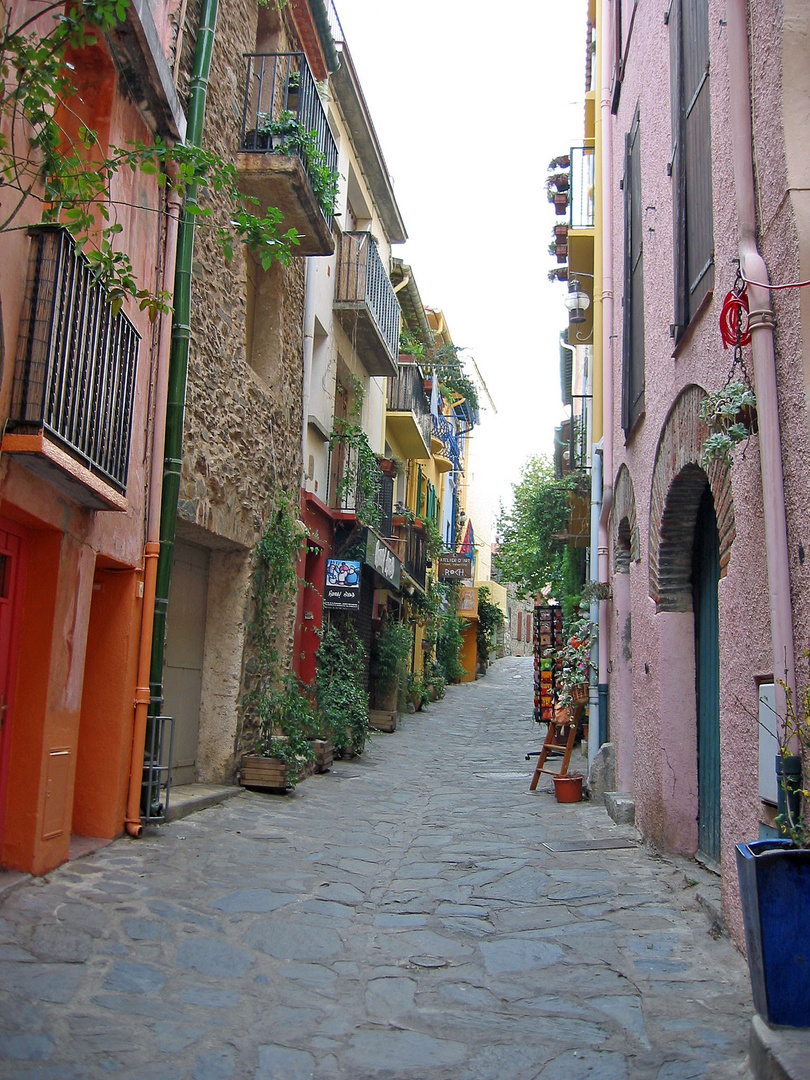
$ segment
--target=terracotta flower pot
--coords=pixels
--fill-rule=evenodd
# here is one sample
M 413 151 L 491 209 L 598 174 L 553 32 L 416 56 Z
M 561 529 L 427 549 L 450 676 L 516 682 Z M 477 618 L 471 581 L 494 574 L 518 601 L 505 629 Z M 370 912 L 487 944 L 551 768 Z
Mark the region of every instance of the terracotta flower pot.
M 558 803 L 575 803 L 581 801 L 582 797 L 582 793 L 583 775 L 553 776 L 555 792 L 555 796 Z

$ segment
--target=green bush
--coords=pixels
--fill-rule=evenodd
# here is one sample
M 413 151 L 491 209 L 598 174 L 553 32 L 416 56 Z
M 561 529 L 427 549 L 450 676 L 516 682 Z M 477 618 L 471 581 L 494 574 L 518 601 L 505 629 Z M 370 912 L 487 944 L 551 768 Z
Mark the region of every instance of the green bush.
M 363 683 L 366 656 L 364 647 L 351 623 L 347 621 L 342 628 L 332 623 L 325 624 L 320 633 L 320 642 L 316 657 L 315 699 L 318 718 L 323 736 L 331 739 L 336 752 L 341 753 L 350 748 L 359 754 L 368 735 L 368 696 Z

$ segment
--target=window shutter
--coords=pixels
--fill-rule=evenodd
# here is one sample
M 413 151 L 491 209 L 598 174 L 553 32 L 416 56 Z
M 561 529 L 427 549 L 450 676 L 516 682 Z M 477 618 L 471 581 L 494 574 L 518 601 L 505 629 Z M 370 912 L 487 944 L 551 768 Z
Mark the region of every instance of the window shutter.
M 673 0 L 669 13 L 672 146 L 671 171 L 672 177 L 674 276 L 674 337 L 678 340 L 688 323 L 686 268 L 686 179 L 683 149 L 683 65 L 681 0 Z
M 711 151 L 708 0 L 672 0 L 669 16 L 672 122 L 672 163 L 674 282 L 674 337 L 678 340 L 696 313 L 701 303 L 714 284 L 714 264 Z
M 714 265 L 711 152 L 708 0 L 683 0 L 683 41 L 689 45 L 683 51 L 684 126 L 687 200 L 686 213 L 686 276 L 688 287 L 688 311 L 690 320 L 694 316 L 704 297 L 714 284 Z
M 624 182 L 625 228 L 623 339 L 622 422 L 626 434 L 631 429 L 644 410 L 645 403 L 643 253 L 643 233 L 639 128 L 640 114 L 637 108 L 630 133 L 626 137 Z

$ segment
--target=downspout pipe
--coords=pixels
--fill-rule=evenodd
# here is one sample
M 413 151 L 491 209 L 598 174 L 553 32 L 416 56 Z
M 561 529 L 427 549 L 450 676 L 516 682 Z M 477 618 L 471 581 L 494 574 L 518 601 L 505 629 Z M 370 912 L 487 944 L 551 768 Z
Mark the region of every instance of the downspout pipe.
M 589 724 L 588 743 L 588 762 L 592 762 L 598 751 L 602 741 L 601 722 L 599 707 L 598 666 L 598 655 L 599 645 L 598 632 L 600 613 L 600 604 L 593 598 L 590 605 L 590 620 L 597 633 L 592 635 L 591 654 L 591 668 L 592 676 L 589 688 L 589 716 L 600 716 L 600 724 Z M 598 582 L 598 549 L 603 479 L 602 468 L 602 449 L 601 445 L 592 447 L 590 543 L 590 582 Z
M 301 478 L 302 491 L 306 489 L 307 473 L 307 442 L 308 420 L 310 404 L 314 345 L 315 313 L 315 299 L 314 266 L 312 258 L 306 258 L 304 270 L 304 285 L 305 295 L 303 321 L 303 368 L 302 391 L 302 420 L 301 461 L 302 465 Z
M 184 408 L 189 354 L 191 289 L 195 219 L 193 211 L 197 204 L 197 184 L 187 187 L 185 205 L 180 218 L 174 286 L 174 301 L 169 372 L 159 540 L 160 552 L 158 560 L 150 671 L 150 716 L 159 715 L 163 695 L 162 680 L 168 597 L 182 466 Z M 218 10 L 218 0 L 203 0 L 197 37 L 193 73 L 190 82 L 186 145 L 201 146 L 204 116 Z
M 601 61 L 601 168 L 602 250 L 602 364 L 603 380 L 602 501 L 598 533 L 598 582 L 609 583 L 609 527 L 613 502 L 613 436 L 614 424 L 613 319 L 613 234 L 611 111 L 610 82 L 613 60 L 613 39 L 606 29 L 610 24 L 608 16 L 612 0 L 600 0 L 600 22 L 603 51 Z M 607 731 L 607 695 L 609 652 L 608 619 L 608 600 L 599 602 L 599 731 Z
M 135 700 L 135 711 L 125 827 L 129 835 L 138 838 L 141 834 L 140 802 L 142 789 L 143 765 L 150 691 L 149 679 L 159 551 L 159 530 L 162 476 L 162 457 L 165 435 L 169 364 L 171 341 L 171 319 L 165 314 L 161 321 L 158 349 L 158 363 L 155 398 L 154 421 L 147 515 L 146 541 L 144 551 L 144 585 Z M 168 198 L 163 285 L 175 277 L 178 223 L 182 203 L 173 188 Z
M 759 441 L 773 657 L 773 672 L 776 683 L 776 710 L 779 717 L 785 716 L 785 692 L 777 680 L 783 678 L 795 701 L 795 663 L 785 500 L 774 342 L 775 321 L 768 289 L 748 283 L 749 313 L 759 428 Z M 727 7 L 731 133 L 737 212 L 740 267 L 746 280 L 761 282 L 769 281 L 766 265 L 757 247 L 747 10 L 747 0 L 729 0 Z

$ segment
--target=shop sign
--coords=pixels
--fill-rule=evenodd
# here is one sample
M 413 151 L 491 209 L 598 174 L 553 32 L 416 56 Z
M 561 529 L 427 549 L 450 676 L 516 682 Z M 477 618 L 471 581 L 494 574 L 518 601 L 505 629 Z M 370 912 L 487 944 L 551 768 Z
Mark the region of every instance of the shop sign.
M 466 579 L 472 577 L 472 561 L 469 557 L 458 554 L 447 554 L 439 556 L 438 562 L 438 580 L 443 581 L 453 581 Z
M 464 586 L 459 589 L 457 605 L 457 614 L 469 617 L 477 617 L 478 611 L 478 589 L 474 587 Z
M 387 545 L 377 536 L 372 529 L 367 529 L 365 561 L 381 577 L 396 590 L 400 589 L 401 571 L 402 565 L 400 561 Z
M 360 590 L 361 566 L 360 561 L 340 559 L 327 559 L 323 606 L 326 609 L 360 611 Z

